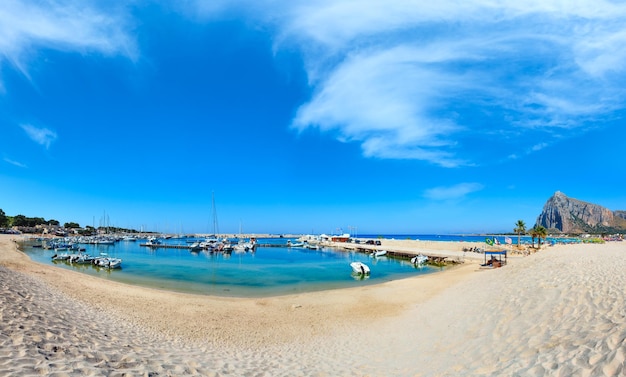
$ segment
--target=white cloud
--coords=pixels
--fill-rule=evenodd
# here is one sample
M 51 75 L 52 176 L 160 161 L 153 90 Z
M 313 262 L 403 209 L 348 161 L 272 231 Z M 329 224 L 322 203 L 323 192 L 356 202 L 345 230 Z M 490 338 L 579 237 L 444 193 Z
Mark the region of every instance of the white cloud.
M 302 132 L 314 126 L 343 142 L 359 143 L 364 155 L 373 158 L 416 159 L 447 167 L 479 164 L 503 159 L 496 154 L 504 150 L 512 159 L 525 155 L 542 139 L 549 146 L 552 138 L 561 138 L 584 131 L 591 122 L 601 123 L 626 104 L 626 89 L 621 84 L 626 78 L 626 3 L 603 0 L 523 0 L 512 2 L 442 0 L 433 2 L 418 0 L 365 1 L 361 0 L 227 1 L 186 0 L 162 3 L 195 19 L 210 22 L 220 17 L 243 17 L 255 27 L 259 25 L 272 33 L 276 49 L 295 49 L 301 52 L 312 90 L 311 98 L 299 107 L 291 126 Z M 137 56 L 137 48 L 130 32 L 130 12 L 121 6 L 104 10 L 97 7 L 98 2 L 68 1 L 63 2 L 6 0 L 0 3 L 0 63 L 6 59 L 27 75 L 27 56 L 39 46 L 61 50 Z M 497 134 L 502 147 L 485 150 L 480 157 L 467 152 L 490 141 Z
M 28 167 L 24 164 L 17 161 L 12 160 L 7 158 L 4 158 L 4 160 L 5 162 L 18 167 L 22 168 L 26 168 Z
M 428 199 L 435 200 L 449 200 L 460 199 L 473 192 L 480 191 L 485 187 L 481 184 L 477 183 L 461 183 L 456 185 L 448 187 L 437 187 L 429 189 L 424 192 L 424 197 Z
M 619 83 L 626 79 L 626 4 L 604 1 L 530 0 L 508 3 L 479 0 L 462 2 L 447 0 L 428 3 L 417 1 L 366 2 L 353 0 L 323 0 L 314 2 L 293 2 L 272 21 L 277 27 L 277 42 L 300 48 L 305 58 L 306 67 L 314 93 L 310 100 L 301 106 L 293 121 L 293 127 L 301 131 L 313 126 L 329 132 L 340 140 L 360 143 L 364 154 L 371 157 L 417 159 L 449 167 L 474 163 L 464 151 L 474 148 L 475 140 L 487 142 L 496 134 L 503 136 L 501 143 L 514 139 L 506 149 L 521 156 L 535 146 L 538 131 L 546 131 L 540 136 L 548 139 L 584 131 L 588 122 L 599 122 L 612 112 L 623 108 L 626 92 Z
M 0 4 L 0 62 L 8 61 L 28 77 L 28 59 L 39 48 L 48 48 L 66 51 L 76 51 L 82 53 L 97 52 L 109 55 L 121 54 L 134 59 L 137 55 L 137 49 L 134 41 L 125 29 L 128 24 L 128 18 L 124 14 L 124 9 L 114 6 L 108 6 L 107 11 L 96 8 L 96 2 L 84 1 L 65 1 L 61 2 L 50 0 L 39 1 L 3 0 Z
M 29 124 L 22 124 L 21 127 L 33 141 L 39 144 L 45 146 L 47 150 L 52 143 L 57 139 L 57 134 L 53 131 L 46 128 L 38 128 Z

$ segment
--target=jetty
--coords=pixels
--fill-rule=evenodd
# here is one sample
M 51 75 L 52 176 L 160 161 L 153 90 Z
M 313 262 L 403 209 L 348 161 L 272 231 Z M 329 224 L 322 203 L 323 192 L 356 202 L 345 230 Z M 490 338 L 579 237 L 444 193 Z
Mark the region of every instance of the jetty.
M 360 239 L 358 243 L 354 242 L 323 242 L 324 246 L 366 253 L 371 253 L 377 251 L 385 250 L 389 256 L 409 259 L 420 254 L 427 256 L 431 262 L 440 263 L 464 263 L 466 259 L 481 261 L 484 259 L 484 254 L 476 252 L 468 252 L 467 249 L 479 249 L 483 247 L 484 243 L 470 242 L 453 242 L 409 240 L 379 239 L 381 245 L 365 243 L 367 240 Z
M 140 244 L 140 246 L 144 247 L 155 248 L 153 249 L 159 248 L 180 249 L 191 249 L 191 245 L 173 244 L 154 244 L 142 243 L 144 244 Z

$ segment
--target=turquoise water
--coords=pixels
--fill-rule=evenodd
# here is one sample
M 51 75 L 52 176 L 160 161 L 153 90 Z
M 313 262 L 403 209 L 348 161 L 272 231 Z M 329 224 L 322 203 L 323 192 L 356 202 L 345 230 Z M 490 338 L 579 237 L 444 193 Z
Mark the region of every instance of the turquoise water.
M 440 267 L 416 267 L 407 260 L 388 257 L 373 258 L 367 254 L 328 248 L 321 250 L 310 250 L 302 248 L 272 247 L 258 247 L 255 252 L 225 254 L 203 252 L 193 253 L 186 249 L 153 249 L 139 245 L 146 240 L 133 242 L 118 241 L 115 245 L 80 245 L 86 248 L 86 253 L 97 256 L 102 253 L 123 259 L 122 269 L 116 270 L 101 269 L 88 265 L 71 265 L 64 262 L 53 262 L 51 258 L 55 251 L 29 247 L 25 250 L 33 260 L 43 263 L 125 283 L 167 290 L 200 294 L 240 297 L 260 297 L 370 285 L 440 271 Z M 354 261 L 360 261 L 370 266 L 371 276 L 364 278 L 353 275 L 349 264 Z M 276 243 L 285 243 L 287 239 L 260 239 L 259 244 Z M 185 239 L 166 240 L 166 244 L 185 244 Z

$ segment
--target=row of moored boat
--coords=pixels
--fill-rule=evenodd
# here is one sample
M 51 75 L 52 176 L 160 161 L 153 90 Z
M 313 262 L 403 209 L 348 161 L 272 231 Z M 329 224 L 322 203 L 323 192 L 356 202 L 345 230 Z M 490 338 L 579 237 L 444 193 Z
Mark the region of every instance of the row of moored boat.
M 81 252 L 79 253 L 58 253 L 53 255 L 52 258 L 53 261 L 64 261 L 71 264 L 84 264 L 88 265 L 90 264 L 95 266 L 100 267 L 111 269 L 121 268 L 122 259 L 118 258 L 110 257 L 104 253 L 97 257 L 92 256 Z

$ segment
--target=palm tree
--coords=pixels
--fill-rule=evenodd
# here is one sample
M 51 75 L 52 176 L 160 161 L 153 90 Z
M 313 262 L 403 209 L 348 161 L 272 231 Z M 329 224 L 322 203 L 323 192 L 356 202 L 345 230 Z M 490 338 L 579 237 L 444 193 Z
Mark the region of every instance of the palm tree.
M 538 235 L 537 230 L 537 229 L 538 228 L 534 227 L 530 229 L 529 234 L 531 235 L 532 239 L 532 245 L 533 249 L 535 247 L 534 243 L 535 241 L 535 237 L 536 239 Z
M 521 234 L 525 234 L 526 232 L 526 225 L 524 221 L 522 220 L 518 220 L 516 224 L 516 226 L 513 231 L 518 234 L 518 244 L 517 242 L 518 248 L 520 247 L 521 239 Z
M 540 225 L 539 225 L 535 227 L 536 229 L 536 234 L 538 238 L 538 245 L 540 249 L 541 247 L 541 240 L 546 238 L 547 236 L 547 230 L 544 226 Z

